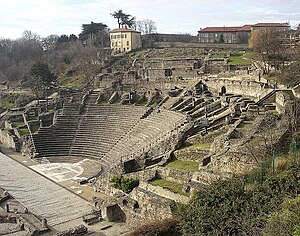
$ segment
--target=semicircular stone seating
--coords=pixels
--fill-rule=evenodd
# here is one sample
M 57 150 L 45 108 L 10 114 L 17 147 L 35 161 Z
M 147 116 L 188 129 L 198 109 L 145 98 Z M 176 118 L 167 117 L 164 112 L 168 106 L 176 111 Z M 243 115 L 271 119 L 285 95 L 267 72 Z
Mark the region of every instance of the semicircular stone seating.
M 183 127 L 188 123 L 186 116 L 178 112 L 166 110 L 154 111 L 146 107 L 130 105 L 110 105 L 88 104 L 84 106 L 84 110 L 80 115 L 79 110 L 79 106 L 69 104 L 64 107 L 63 114 L 59 115 L 54 125 L 40 128 L 39 132 L 33 135 L 33 140 L 38 157 L 44 157 L 48 158 L 55 157 L 72 157 L 97 159 L 105 165 L 110 166 L 123 157 L 150 151 L 152 147 L 157 146 L 165 140 L 169 140 L 174 132 Z

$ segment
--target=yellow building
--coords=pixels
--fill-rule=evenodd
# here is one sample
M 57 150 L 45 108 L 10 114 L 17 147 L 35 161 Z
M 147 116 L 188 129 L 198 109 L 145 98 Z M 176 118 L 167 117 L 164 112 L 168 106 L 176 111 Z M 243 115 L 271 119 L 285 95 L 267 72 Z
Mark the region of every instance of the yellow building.
M 132 50 L 137 49 L 142 47 L 141 40 L 141 33 L 137 31 L 130 29 L 122 28 L 118 28 L 120 29 L 115 29 L 110 32 L 110 42 L 113 55 L 114 54 L 131 51 Z

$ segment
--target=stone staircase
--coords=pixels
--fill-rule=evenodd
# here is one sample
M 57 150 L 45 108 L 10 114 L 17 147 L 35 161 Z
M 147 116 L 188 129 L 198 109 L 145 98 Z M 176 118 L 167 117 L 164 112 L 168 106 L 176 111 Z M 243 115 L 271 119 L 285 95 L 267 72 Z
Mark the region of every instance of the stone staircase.
M 58 116 L 55 124 L 49 127 L 41 127 L 38 132 L 32 135 L 32 137 L 36 151 L 36 156 L 39 157 L 64 156 L 68 156 L 69 150 L 76 133 L 77 127 L 78 122 L 80 117 L 79 112 L 79 106 L 70 104 L 71 105 L 66 105 L 62 114 Z

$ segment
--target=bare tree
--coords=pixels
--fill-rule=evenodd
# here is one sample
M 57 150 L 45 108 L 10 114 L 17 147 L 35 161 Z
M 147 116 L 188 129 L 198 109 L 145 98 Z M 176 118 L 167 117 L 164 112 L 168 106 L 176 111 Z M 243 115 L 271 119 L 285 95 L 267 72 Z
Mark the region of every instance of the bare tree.
M 149 34 L 156 33 L 157 29 L 156 24 L 153 20 L 147 19 L 143 19 L 145 20 L 137 21 L 136 24 L 136 29 L 142 33 L 143 34 Z
M 267 75 L 270 71 L 270 67 L 271 65 L 275 66 L 276 69 L 279 69 L 279 66 L 283 64 L 283 58 L 284 50 L 281 45 L 281 43 L 279 37 L 279 32 L 274 29 L 258 29 L 260 30 L 255 30 L 252 34 L 251 38 L 249 40 L 249 47 L 253 49 L 256 53 L 257 52 L 261 59 L 264 64 L 264 68 Z

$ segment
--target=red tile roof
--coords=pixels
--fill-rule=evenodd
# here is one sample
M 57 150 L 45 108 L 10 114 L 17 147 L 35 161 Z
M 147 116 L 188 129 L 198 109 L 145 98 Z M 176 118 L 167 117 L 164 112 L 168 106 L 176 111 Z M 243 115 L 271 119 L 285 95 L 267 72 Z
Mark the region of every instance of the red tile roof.
M 251 31 L 251 29 L 253 25 L 246 25 L 242 26 L 239 30 L 240 31 Z
M 289 27 L 289 23 L 258 23 L 253 26 L 255 27 Z
M 258 23 L 254 25 L 248 25 L 233 27 L 207 27 L 199 31 L 199 32 L 203 33 L 208 32 L 229 32 L 246 31 L 251 31 L 251 28 L 254 27 L 289 27 L 289 24 L 287 23 Z
M 200 32 L 228 32 L 245 31 L 251 31 L 251 29 L 252 25 L 243 25 L 245 26 L 229 27 L 207 27 L 199 31 Z

